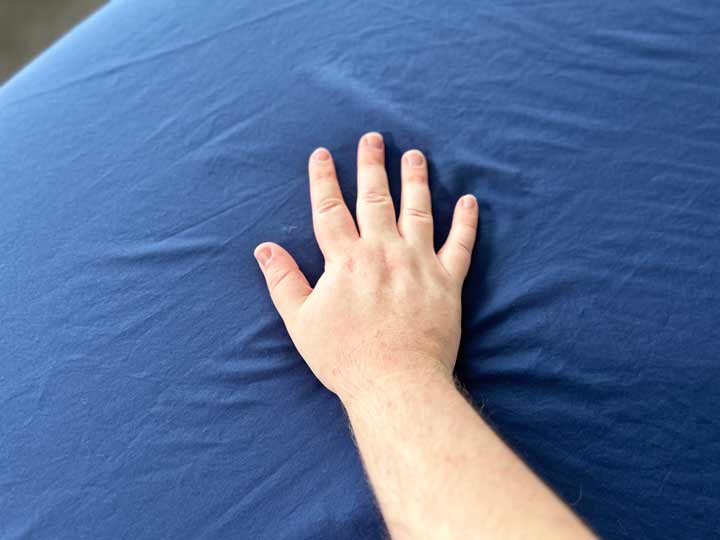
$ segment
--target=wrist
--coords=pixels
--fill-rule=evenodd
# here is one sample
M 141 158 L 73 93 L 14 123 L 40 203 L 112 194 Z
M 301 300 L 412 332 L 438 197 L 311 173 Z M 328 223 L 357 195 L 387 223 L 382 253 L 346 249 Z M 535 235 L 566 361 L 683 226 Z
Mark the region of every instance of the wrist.
M 452 371 L 439 361 L 428 362 L 425 358 L 424 361 L 415 363 L 413 367 L 388 371 L 369 377 L 361 383 L 355 384 L 351 387 L 337 393 L 349 415 L 376 414 L 379 410 L 384 410 L 398 402 L 406 402 L 419 395 L 424 396 L 441 390 L 457 393 Z

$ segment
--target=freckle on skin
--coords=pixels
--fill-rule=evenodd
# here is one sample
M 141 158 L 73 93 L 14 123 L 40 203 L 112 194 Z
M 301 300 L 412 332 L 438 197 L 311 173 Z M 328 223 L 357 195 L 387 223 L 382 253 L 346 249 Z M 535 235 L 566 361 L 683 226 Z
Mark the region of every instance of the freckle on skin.
M 382 256 L 382 263 L 383 265 L 389 273 L 393 272 L 396 266 L 392 261 L 385 256 Z

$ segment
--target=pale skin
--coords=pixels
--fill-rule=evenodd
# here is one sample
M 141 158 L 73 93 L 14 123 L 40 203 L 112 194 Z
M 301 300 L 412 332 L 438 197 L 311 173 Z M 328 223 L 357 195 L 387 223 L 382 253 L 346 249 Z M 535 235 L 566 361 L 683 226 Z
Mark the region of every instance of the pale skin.
M 331 154 L 326 148 L 317 148 L 308 159 L 314 233 L 325 260 L 325 271 L 313 289 L 291 256 L 281 246 L 266 241 L 254 250 L 274 303 L 298 351 L 321 382 L 341 400 L 347 412 L 359 451 L 392 540 L 421 539 L 591 539 L 593 534 L 512 451 L 483 420 L 457 388 L 452 377 L 460 340 L 461 290 L 470 262 L 478 221 L 478 203 L 472 195 L 462 196 L 455 207 L 451 229 L 443 247 L 436 253 L 433 246 L 433 225 L 426 159 L 418 149 L 404 153 L 401 166 L 402 188 L 400 215 L 397 219 L 388 187 L 383 138 L 377 131 L 361 137 L 357 151 L 358 189 L 355 223 L 342 197 Z

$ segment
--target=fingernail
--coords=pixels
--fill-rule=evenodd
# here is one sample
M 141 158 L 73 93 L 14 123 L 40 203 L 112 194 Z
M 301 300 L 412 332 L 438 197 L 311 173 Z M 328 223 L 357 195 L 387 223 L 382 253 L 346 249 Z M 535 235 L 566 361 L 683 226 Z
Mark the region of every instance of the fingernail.
M 381 135 L 377 133 L 371 133 L 367 135 L 366 134 L 364 142 L 371 147 L 377 149 L 383 149 L 383 139 Z
M 424 160 L 422 155 L 417 151 L 413 151 L 408 154 L 408 162 L 410 166 L 414 167 L 418 167 L 423 165 Z
M 469 209 L 474 208 L 476 204 L 476 200 L 474 196 L 472 195 L 465 195 L 462 200 L 462 204 L 464 208 Z
M 264 267 L 268 265 L 272 257 L 272 253 L 270 247 L 264 247 L 256 251 L 255 254 L 256 259 L 260 265 Z
M 315 159 L 319 161 L 328 161 L 330 158 L 330 154 L 327 149 L 323 148 L 317 148 L 313 153 L 313 159 Z

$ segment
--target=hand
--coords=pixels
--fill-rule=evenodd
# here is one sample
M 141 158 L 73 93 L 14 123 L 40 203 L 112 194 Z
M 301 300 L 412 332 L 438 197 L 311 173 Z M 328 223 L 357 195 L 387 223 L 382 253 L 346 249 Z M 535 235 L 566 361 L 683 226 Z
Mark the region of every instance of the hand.
M 315 149 L 309 160 L 309 176 L 314 232 L 325 259 L 325 271 L 313 290 L 291 256 L 279 245 L 267 242 L 256 247 L 255 254 L 264 274 L 271 297 L 298 350 L 319 380 L 344 401 L 380 384 L 383 379 L 396 376 L 422 377 L 426 373 L 440 374 L 451 379 L 460 340 L 461 288 L 469 266 L 477 228 L 478 206 L 474 196 L 466 195 L 458 201 L 447 241 L 438 253 L 434 251 L 432 214 L 426 159 L 417 149 L 406 152 L 402 159 L 402 192 L 400 216 L 397 224 L 386 173 L 383 138 L 379 133 L 371 132 L 360 138 L 357 155 L 358 165 L 357 228 L 343 199 L 330 152 L 324 148 Z
M 417 149 L 404 154 L 402 162 L 402 195 L 400 217 L 397 224 L 384 164 L 383 141 L 378 133 L 368 133 L 361 139 L 358 150 L 357 229 L 344 202 L 329 151 L 321 147 L 312 154 L 309 165 L 310 187 L 315 235 L 325 258 L 325 271 L 313 290 L 290 255 L 277 244 L 263 243 L 254 250 L 274 302 L 298 350 L 321 382 L 343 401 L 362 460 L 392 538 L 588 538 L 591 533 L 519 459 L 484 422 L 453 384 L 452 375 L 460 338 L 461 290 L 470 262 L 477 227 L 478 204 L 469 194 L 458 200 L 448 241 L 436 255 L 433 248 L 433 232 L 426 162 Z

